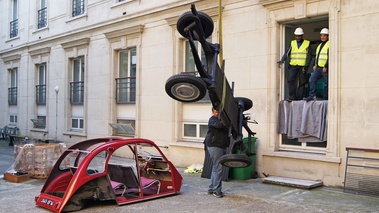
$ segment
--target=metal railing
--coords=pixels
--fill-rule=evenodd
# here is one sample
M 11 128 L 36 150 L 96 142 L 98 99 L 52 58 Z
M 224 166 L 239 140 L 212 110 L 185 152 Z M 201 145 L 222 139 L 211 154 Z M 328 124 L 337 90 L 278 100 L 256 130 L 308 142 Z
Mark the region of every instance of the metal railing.
M 36 104 L 39 105 L 46 105 L 46 85 L 36 85 Z
M 38 29 L 43 28 L 47 26 L 47 7 L 44 8 L 39 10 L 38 11 Z
M 366 195 L 379 197 L 379 149 L 374 149 L 351 147 L 346 147 L 347 154 L 346 159 L 344 183 L 343 191 L 348 193 Z
M 74 105 L 83 105 L 84 101 L 84 82 L 82 81 L 78 82 L 71 82 L 70 85 L 70 103 Z
M 12 38 L 18 36 L 18 19 L 11 21 L 10 24 L 10 38 Z
M 13 88 L 8 88 L 8 104 L 11 105 L 17 105 L 17 87 L 11 87 Z
M 123 78 L 117 78 L 116 81 L 116 103 L 120 104 L 129 103 L 135 103 L 136 97 L 136 77 L 125 77 Z

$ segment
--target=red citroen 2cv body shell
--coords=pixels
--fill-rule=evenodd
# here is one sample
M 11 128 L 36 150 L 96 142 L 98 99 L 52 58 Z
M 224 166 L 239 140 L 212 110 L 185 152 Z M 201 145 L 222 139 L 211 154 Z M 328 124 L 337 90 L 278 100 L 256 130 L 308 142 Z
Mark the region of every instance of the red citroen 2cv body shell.
M 91 200 L 97 200 L 102 201 L 111 200 L 115 200 L 118 205 L 128 204 L 180 193 L 183 180 L 181 175 L 154 142 L 144 139 L 98 138 L 80 142 L 70 147 L 60 156 L 47 179 L 41 191 L 41 195 L 35 197 L 36 205 L 50 210 L 56 212 L 76 211 L 84 208 L 86 201 Z

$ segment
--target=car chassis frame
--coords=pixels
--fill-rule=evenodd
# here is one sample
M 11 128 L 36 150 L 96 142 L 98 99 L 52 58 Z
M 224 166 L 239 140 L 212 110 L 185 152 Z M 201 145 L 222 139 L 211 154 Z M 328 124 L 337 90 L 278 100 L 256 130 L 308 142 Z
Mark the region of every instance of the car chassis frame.
M 214 26 L 213 21 L 206 13 L 196 10 L 195 4 L 191 4 L 191 10 L 184 13 L 180 16 L 177 22 L 177 29 L 180 34 L 188 40 L 198 73 L 199 77 L 194 75 L 184 73 L 174 75 L 167 80 L 165 86 L 166 93 L 175 100 L 182 102 L 195 102 L 201 100 L 206 94 L 207 89 L 213 108 L 220 110 L 219 116 L 224 125 L 229 127 L 231 138 L 231 145 L 228 153 L 220 158 L 220 163 L 225 166 L 235 168 L 248 167 L 252 162 L 250 157 L 256 154 L 251 152 L 251 148 L 252 144 L 251 137 L 257 134 L 249 128 L 248 123 L 258 123 L 255 121 L 249 121 L 250 117 L 244 114 L 244 111 L 248 110 L 253 107 L 253 102 L 247 98 L 233 96 L 233 91 L 234 83 L 231 87 L 225 75 L 224 69 L 225 61 L 222 61 L 222 67 L 216 62 L 220 51 L 220 44 L 208 42 L 206 38 L 212 35 Z M 202 50 L 204 51 L 206 59 L 206 66 L 202 63 L 195 44 L 196 41 L 200 42 Z M 243 128 L 248 132 L 248 139 L 247 146 L 243 143 Z M 243 154 L 233 154 L 238 152 Z
M 154 142 L 146 139 L 137 138 L 129 139 L 109 137 L 86 140 L 75 144 L 66 149 L 58 159 L 47 178 L 39 196 L 35 197 L 36 205 L 58 213 L 63 212 L 79 210 L 83 208 L 91 201 L 114 201 L 119 205 L 134 203 L 171 195 L 179 194 L 183 181 L 182 176 Z M 123 157 L 117 156 L 122 153 Z

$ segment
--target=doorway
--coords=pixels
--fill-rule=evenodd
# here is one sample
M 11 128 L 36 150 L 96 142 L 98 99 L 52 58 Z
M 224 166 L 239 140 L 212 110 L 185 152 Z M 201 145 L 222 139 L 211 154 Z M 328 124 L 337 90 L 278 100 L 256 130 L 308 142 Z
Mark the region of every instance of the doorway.
M 304 39 L 310 41 L 310 45 L 312 50 L 312 54 L 313 58 L 307 72 L 308 74 L 308 81 L 311 74 L 314 61 L 315 54 L 317 46 L 321 42 L 320 37 L 320 33 L 321 29 L 325 27 L 328 28 L 328 17 L 324 16 L 326 17 L 321 17 L 309 19 L 303 21 L 289 22 L 284 24 L 284 29 L 285 51 L 291 45 L 291 41 L 295 39 L 294 32 L 297 27 L 301 27 L 304 31 Z M 289 98 L 289 90 L 287 80 L 288 75 L 290 70 L 289 67 L 289 59 L 287 59 L 285 65 L 284 69 L 285 69 L 284 95 L 283 99 L 285 100 Z M 323 92 L 323 87 L 324 83 L 322 79 L 318 81 L 317 88 L 317 96 L 322 98 Z M 307 97 L 309 93 L 309 84 L 308 82 L 305 88 L 304 97 Z
M 314 61 L 316 49 L 318 45 L 321 41 L 320 36 L 320 32 L 322 28 L 329 28 L 328 26 L 329 20 L 327 16 L 322 16 L 324 17 L 319 17 L 298 21 L 289 22 L 283 23 L 284 31 L 284 36 L 285 52 L 291 44 L 291 41 L 295 39 L 294 32 L 297 27 L 301 27 L 304 31 L 304 35 L 303 38 L 310 41 L 310 46 L 312 50 L 312 60 L 310 64 L 308 71 L 307 69 L 308 82 L 305 87 L 304 97 L 309 97 L 309 79 L 311 75 L 313 66 L 315 62 Z M 328 142 L 319 142 L 315 143 L 311 142 L 307 142 L 305 143 L 299 142 L 297 138 L 293 139 L 289 139 L 284 133 L 281 138 L 281 146 L 290 147 L 303 147 L 311 147 L 326 148 Z M 287 100 L 289 97 L 289 89 L 287 79 L 290 70 L 289 67 L 289 59 L 287 59 L 284 68 L 285 73 L 283 86 L 284 85 L 282 96 L 282 100 Z M 323 97 L 324 83 L 323 79 L 320 79 L 317 84 L 317 97 Z

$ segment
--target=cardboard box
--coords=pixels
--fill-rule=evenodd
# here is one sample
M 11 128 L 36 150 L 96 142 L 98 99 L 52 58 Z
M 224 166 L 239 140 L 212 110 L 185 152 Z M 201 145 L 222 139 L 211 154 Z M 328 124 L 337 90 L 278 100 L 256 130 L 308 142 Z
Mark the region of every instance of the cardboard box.
M 30 175 L 28 174 L 19 175 L 15 175 L 10 173 L 4 173 L 4 180 L 11 181 L 9 182 L 19 183 L 24 182 L 30 180 Z

